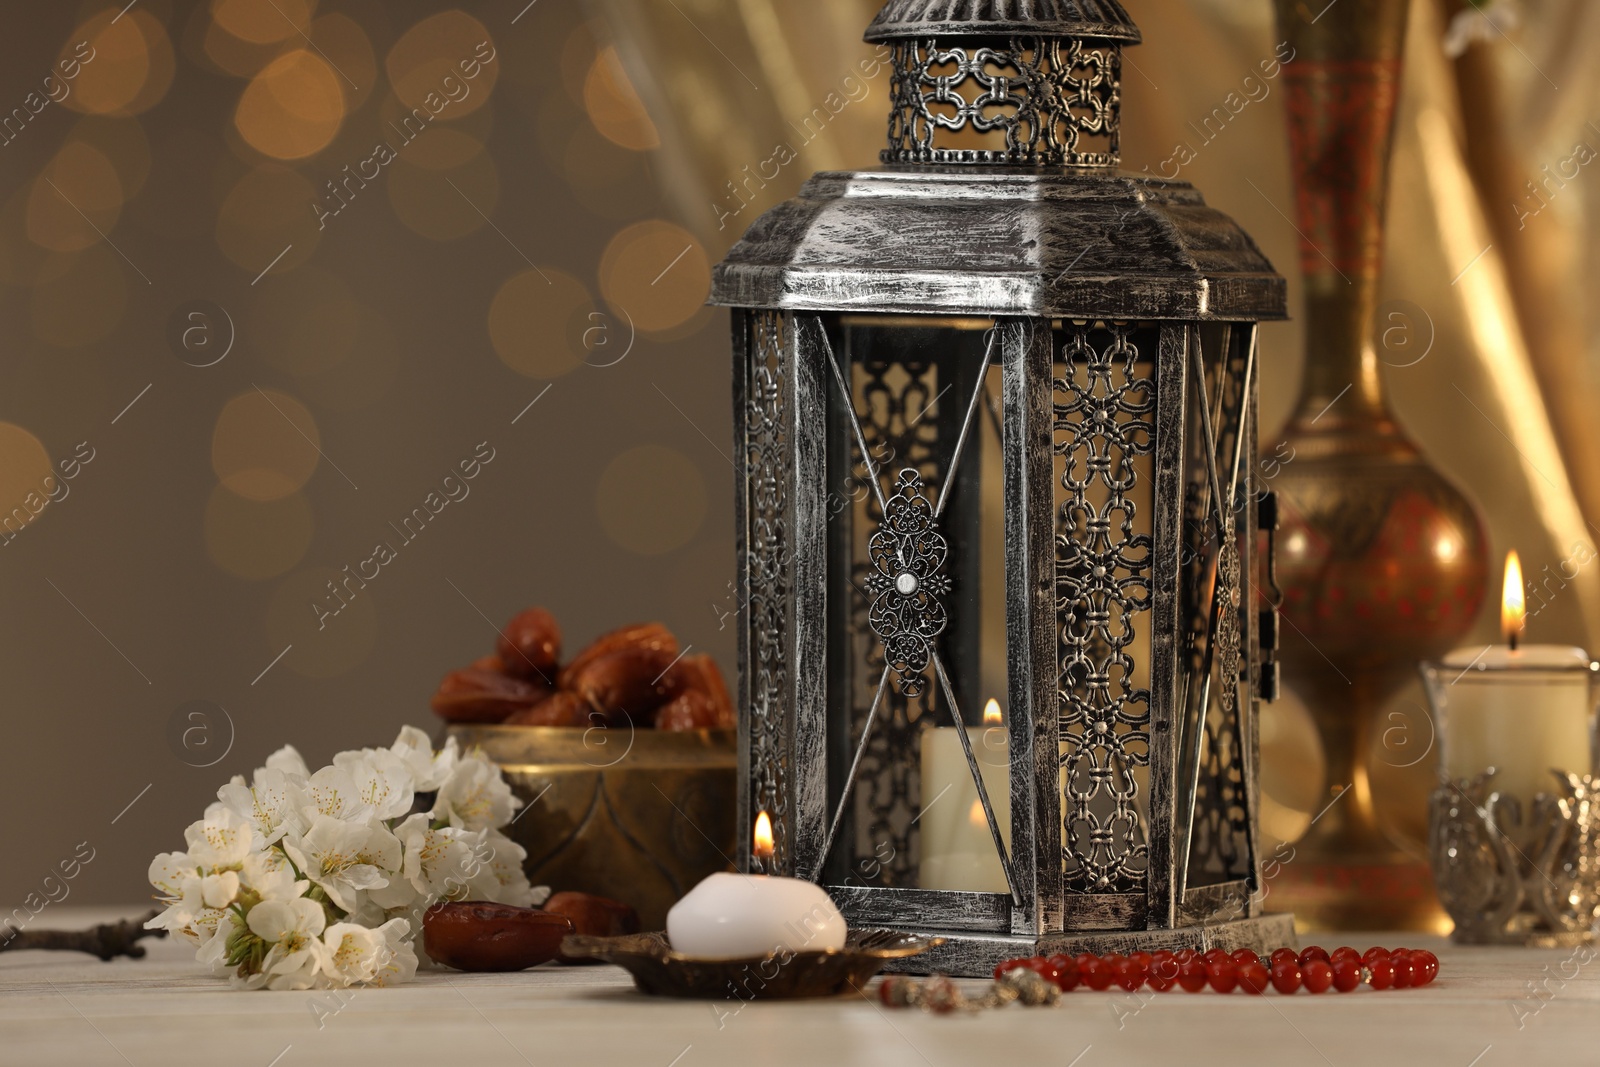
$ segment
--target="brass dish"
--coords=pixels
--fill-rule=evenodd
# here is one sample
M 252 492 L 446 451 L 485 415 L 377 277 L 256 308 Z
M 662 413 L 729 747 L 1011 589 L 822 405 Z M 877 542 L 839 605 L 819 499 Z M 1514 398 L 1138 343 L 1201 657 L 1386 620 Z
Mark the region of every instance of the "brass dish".
M 860 989 L 890 961 L 915 956 L 943 942 L 943 938 L 918 936 L 887 930 L 851 931 L 845 949 L 794 953 L 780 952 L 758 958 L 715 960 L 693 958 L 673 951 L 663 931 L 607 938 L 572 934 L 563 940 L 563 950 L 567 955 L 584 956 L 616 964 L 631 973 L 640 992 L 661 996 L 707 999 L 792 999 L 834 996 Z
M 707 875 L 727 869 L 736 850 L 734 820 L 737 792 L 735 731 L 660 732 L 653 729 L 451 725 L 444 732 L 466 748 L 478 746 L 501 767 L 515 794 L 530 806 L 504 830 L 528 852 L 524 870 L 533 884 L 584 892 L 623 901 L 636 908 L 644 930 L 664 927 L 668 909 Z

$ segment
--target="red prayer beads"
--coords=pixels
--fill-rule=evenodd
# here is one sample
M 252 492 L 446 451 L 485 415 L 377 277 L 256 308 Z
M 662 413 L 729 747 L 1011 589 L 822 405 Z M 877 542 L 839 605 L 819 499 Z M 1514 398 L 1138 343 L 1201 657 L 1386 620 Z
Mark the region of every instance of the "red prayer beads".
M 1439 962 L 1434 954 L 1425 950 L 1370 948 L 1364 954 L 1351 947 L 1337 947 L 1331 953 L 1315 945 L 1300 951 L 1281 947 L 1265 959 L 1247 948 L 1229 953 L 1221 949 L 1141 952 L 1122 954 L 1036 957 L 1008 960 L 994 969 L 997 982 L 1009 971 L 1020 968 L 1034 972 L 1066 993 L 1081 985 L 1099 992 L 1115 986 L 1131 993 L 1146 985 L 1159 993 L 1178 987 L 1195 994 L 1208 987 L 1221 994 L 1237 989 L 1253 995 L 1263 994 L 1269 986 L 1280 994 L 1292 994 L 1303 988 L 1314 995 L 1328 991 L 1351 992 L 1364 983 L 1376 990 L 1415 988 L 1430 984 L 1438 976 Z

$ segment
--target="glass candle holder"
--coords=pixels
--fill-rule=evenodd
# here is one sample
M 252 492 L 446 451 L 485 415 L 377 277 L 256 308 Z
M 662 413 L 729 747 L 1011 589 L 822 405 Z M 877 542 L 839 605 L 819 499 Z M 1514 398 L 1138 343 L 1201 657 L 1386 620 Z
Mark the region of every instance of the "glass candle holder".
M 1430 858 L 1440 901 L 1455 923 L 1454 939 L 1463 943 L 1562 945 L 1592 941 L 1600 910 L 1600 788 L 1594 777 L 1594 711 L 1600 692 L 1600 668 L 1582 650 L 1537 646 L 1518 650 L 1501 646 L 1476 654 L 1456 653 L 1441 663 L 1421 666 L 1437 727 L 1440 755 L 1440 784 L 1430 799 Z

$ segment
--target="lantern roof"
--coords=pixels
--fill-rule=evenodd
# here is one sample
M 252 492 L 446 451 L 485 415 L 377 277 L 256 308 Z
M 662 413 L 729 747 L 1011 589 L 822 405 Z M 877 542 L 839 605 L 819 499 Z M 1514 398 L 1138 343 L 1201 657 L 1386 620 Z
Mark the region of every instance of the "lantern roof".
M 712 305 L 799 310 L 1089 319 L 1267 320 L 1287 318 L 1286 285 L 1246 232 L 1185 182 L 1128 173 L 947 167 L 825 173 L 812 177 L 796 197 L 759 218 L 714 272 Z
M 1138 44 L 1141 40 L 1139 29 L 1117 0 L 889 0 L 866 32 L 865 39 L 873 43 L 910 38 L 958 36 L 1006 37 L 1015 35 L 1059 37 Z

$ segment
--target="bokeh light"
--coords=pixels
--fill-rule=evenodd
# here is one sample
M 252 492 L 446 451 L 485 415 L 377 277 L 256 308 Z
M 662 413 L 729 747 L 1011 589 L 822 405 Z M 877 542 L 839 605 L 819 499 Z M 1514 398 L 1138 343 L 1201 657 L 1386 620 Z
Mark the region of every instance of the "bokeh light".
M 704 480 L 697 466 L 681 453 L 669 447 L 651 444 L 632 448 L 618 455 L 602 472 L 596 490 L 596 506 L 600 524 L 612 541 L 624 549 L 645 556 L 663 555 L 685 545 L 699 530 L 705 517 L 707 495 Z
M 302 568 L 278 582 L 268 603 L 265 620 L 268 658 L 293 646 L 280 665 L 304 677 L 321 680 L 351 672 L 368 658 L 376 644 L 377 619 L 372 590 L 361 590 L 352 579 L 348 588 L 342 584 L 347 576 L 329 567 Z M 346 591 L 344 601 L 330 590 L 330 583 Z M 369 546 L 352 565 L 372 551 Z M 319 615 L 314 605 L 322 606 L 323 614 Z
M 204 57 L 220 71 L 238 78 L 251 78 L 282 51 L 284 44 L 276 41 L 262 44 L 252 43 L 241 39 L 230 33 L 213 19 L 206 18 L 200 50 Z
M 123 201 L 131 201 L 142 192 L 149 177 L 152 163 L 150 143 L 141 122 L 121 118 L 89 115 L 80 118 L 72 128 L 68 142 L 82 142 L 99 151 L 115 168 L 120 183 Z
M 273 578 L 288 572 L 303 559 L 312 541 L 314 522 L 311 506 L 303 494 L 294 493 L 275 501 L 265 502 L 246 500 L 223 486 L 216 486 L 211 495 L 204 514 L 204 535 L 208 557 L 222 570 L 237 577 L 257 581 Z
M 354 339 L 350 352 L 330 366 L 296 376 L 297 391 L 320 409 L 341 412 L 364 410 L 385 400 L 395 385 L 399 339 L 388 317 L 365 305 L 356 305 L 354 317 Z
M 279 278 L 275 284 L 261 289 L 245 320 L 243 332 L 250 349 L 272 365 L 297 376 L 317 374 L 337 366 L 351 352 L 358 330 L 359 310 L 343 278 L 312 264 Z
M 471 156 L 461 165 L 447 169 L 437 169 L 410 164 L 404 156 L 390 164 L 387 188 L 391 205 L 398 219 L 413 232 L 437 241 L 455 240 L 487 226 L 486 217 L 493 214 L 499 202 L 500 184 L 497 168 L 486 152 Z M 417 139 L 419 148 L 423 141 L 449 131 L 437 130 Z
M 320 434 L 312 414 L 294 397 L 276 390 L 253 389 L 230 400 L 220 412 L 212 435 L 212 467 L 225 488 L 246 499 L 256 501 L 277 501 L 301 489 L 309 480 L 319 462 Z
M 309 259 L 322 236 L 311 205 L 320 201 L 321 192 L 295 170 L 279 166 L 262 166 L 247 173 L 232 186 L 220 207 L 216 237 L 221 250 L 233 262 L 253 274 L 266 268 L 288 245 L 293 247 L 273 269 L 274 276 Z
M 583 108 L 587 78 L 600 48 L 590 22 L 580 22 L 571 32 L 563 44 L 558 61 L 561 74 L 561 85 L 572 105 Z
M 648 216 L 657 205 L 659 197 L 647 169 L 647 156 L 624 148 L 604 137 L 587 122 L 575 124 L 556 160 L 572 194 L 584 207 L 600 217 L 620 221 L 632 221 Z
M 251 146 L 266 155 L 285 160 L 306 158 L 324 149 L 337 134 L 344 118 L 345 103 L 339 77 L 322 57 L 303 49 L 294 49 L 277 58 L 252 79 L 241 98 L 235 114 L 235 127 Z
M 585 336 L 590 329 L 606 325 L 592 317 L 597 314 L 592 297 L 584 285 L 575 278 L 550 266 L 515 274 L 502 285 L 491 304 L 488 326 L 493 347 L 503 362 L 514 371 L 533 378 L 550 379 L 564 375 L 582 364 L 586 353 Z
M 400 159 L 412 165 L 438 171 L 446 171 L 465 166 L 485 151 L 485 147 L 481 139 L 466 130 L 441 126 L 428 128 L 425 135 L 416 138 L 406 146 Z
M 75 348 L 94 343 L 110 335 L 122 318 L 128 299 L 126 275 L 133 272 L 120 257 L 100 243 L 76 253 L 58 253 L 47 258 L 32 292 L 32 322 L 35 333 L 40 339 L 58 347 Z M 138 284 L 145 284 L 135 275 Z
M 488 30 L 477 18 L 452 8 L 424 19 L 409 29 L 390 49 L 385 64 L 392 90 L 407 109 L 421 108 L 438 119 L 450 121 L 475 111 L 487 101 L 499 76 L 501 59 Z
M 346 114 L 352 113 L 362 106 L 373 93 L 378 83 L 377 59 L 367 34 L 357 22 L 343 14 L 334 13 L 315 19 L 309 35 L 319 54 L 325 56 L 338 74 L 340 87 L 346 98 Z
M 635 88 L 624 70 L 614 47 L 607 46 L 596 57 L 585 78 L 583 94 L 585 110 L 595 128 L 608 139 L 625 148 L 640 151 L 660 148 L 659 134 Z
M 309 28 L 316 6 L 315 0 L 215 0 L 212 4 L 212 16 L 217 26 L 240 40 L 256 44 L 264 44 L 282 41 L 292 37 L 297 38 Z
M 30 239 L 41 247 L 60 252 L 78 251 L 101 241 L 101 233 L 110 233 L 119 218 L 124 201 L 122 185 L 116 169 L 103 153 L 82 141 L 70 140 L 50 160 L 32 186 L 27 217 L 27 232 Z
M 118 20 L 116 10 L 107 8 L 79 25 L 69 36 L 58 58 L 57 71 L 62 71 L 60 62 L 76 63 L 77 76 L 70 80 L 71 92 L 63 101 L 64 107 L 91 114 L 131 115 L 147 110 L 163 98 L 174 76 L 175 66 L 171 44 L 162 25 L 146 12 L 130 11 Z
M 602 296 L 614 307 L 625 310 L 642 332 L 666 331 L 686 323 L 701 310 L 710 292 L 710 261 L 701 243 L 684 228 L 658 219 L 630 225 L 615 236 L 605 250 L 599 271 Z
M 9 422 L 0 422 L 0 523 L 1 537 L 14 534 L 31 522 L 44 511 L 49 502 L 49 491 L 56 483 L 45 481 L 55 473 L 47 450 L 36 436 L 22 427 Z

